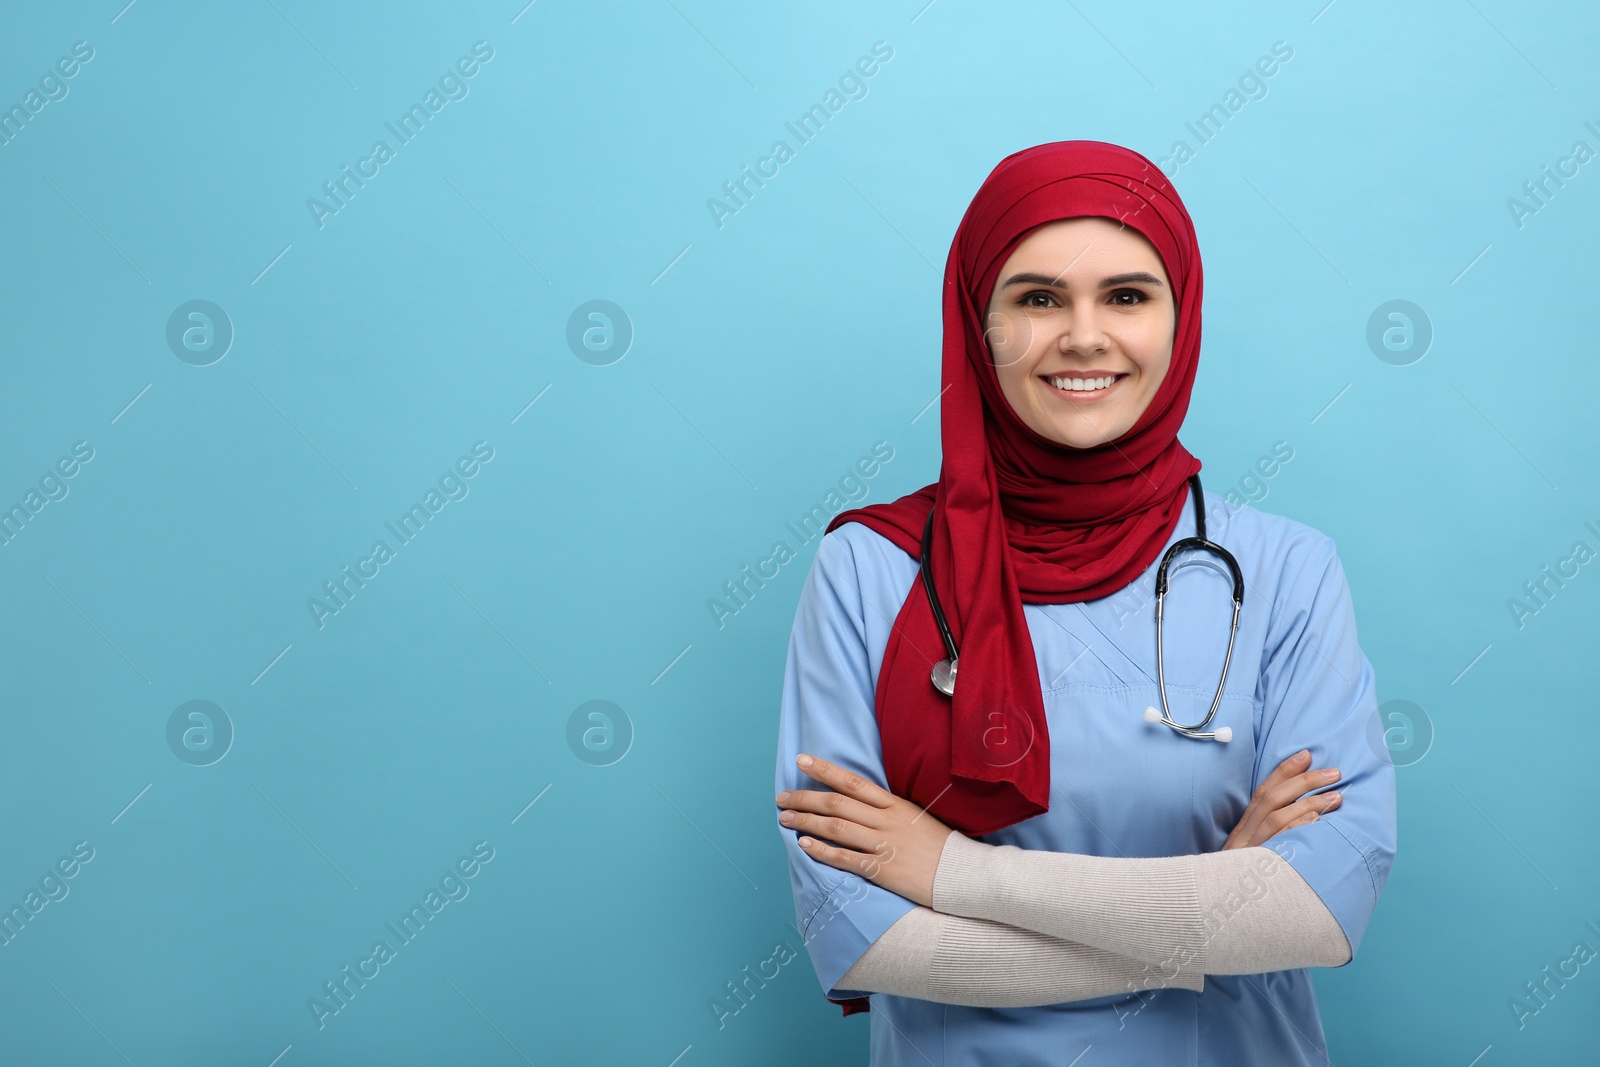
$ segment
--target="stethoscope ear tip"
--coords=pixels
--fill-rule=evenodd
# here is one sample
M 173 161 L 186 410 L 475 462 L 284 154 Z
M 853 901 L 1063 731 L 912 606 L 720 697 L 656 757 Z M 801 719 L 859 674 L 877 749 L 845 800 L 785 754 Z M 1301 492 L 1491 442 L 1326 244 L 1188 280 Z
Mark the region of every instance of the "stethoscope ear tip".
M 1226 743 L 1231 741 L 1233 734 L 1231 727 L 1222 727 L 1210 734 L 1198 734 L 1191 728 L 1187 728 L 1174 726 L 1174 728 L 1189 736 L 1200 738 L 1211 738 L 1219 742 Z M 1156 723 L 1169 722 L 1156 707 L 1147 707 L 1143 715 L 1144 720 L 1150 723 Z

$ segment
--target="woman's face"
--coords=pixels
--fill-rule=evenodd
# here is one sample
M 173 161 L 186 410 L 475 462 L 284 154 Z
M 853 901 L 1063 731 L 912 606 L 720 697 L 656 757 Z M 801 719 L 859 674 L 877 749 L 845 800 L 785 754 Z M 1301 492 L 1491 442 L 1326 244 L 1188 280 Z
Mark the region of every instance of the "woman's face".
M 1057 220 L 1038 227 L 1019 244 L 1001 269 L 985 317 L 985 335 L 1003 395 L 1023 422 L 1046 439 L 1077 449 L 1111 442 L 1129 431 L 1155 395 L 1169 367 L 1176 322 L 1175 302 L 1168 277 L 1157 251 L 1138 231 L 1102 216 Z

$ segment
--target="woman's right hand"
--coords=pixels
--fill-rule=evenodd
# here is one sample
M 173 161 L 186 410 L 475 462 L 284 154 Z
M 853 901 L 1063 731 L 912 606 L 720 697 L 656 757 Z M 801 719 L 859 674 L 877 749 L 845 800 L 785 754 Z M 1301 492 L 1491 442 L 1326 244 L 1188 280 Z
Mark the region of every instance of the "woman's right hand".
M 1338 792 L 1306 796 L 1311 790 L 1323 788 L 1339 778 L 1338 770 L 1310 769 L 1310 754 L 1307 750 L 1283 760 L 1255 792 L 1241 818 L 1223 846 L 1223 850 L 1261 845 L 1280 832 L 1315 820 L 1323 813 L 1337 807 L 1342 800 Z

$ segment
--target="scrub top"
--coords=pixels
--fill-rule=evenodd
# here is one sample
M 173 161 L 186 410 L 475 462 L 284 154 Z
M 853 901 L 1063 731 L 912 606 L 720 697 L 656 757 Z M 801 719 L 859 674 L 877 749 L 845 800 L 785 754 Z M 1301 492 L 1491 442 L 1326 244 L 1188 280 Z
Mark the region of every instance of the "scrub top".
M 1111 596 L 1081 603 L 1023 605 L 1038 663 L 1051 749 L 1050 810 L 980 838 L 985 843 L 1101 856 L 1160 857 L 1220 851 L 1256 788 L 1285 758 L 1309 747 L 1313 767 L 1339 767 L 1342 806 L 1266 842 L 1304 878 L 1339 922 L 1354 955 L 1391 868 L 1397 845 L 1395 771 L 1383 738 L 1371 665 L 1358 645 L 1350 592 L 1332 540 L 1306 525 L 1213 497 L 1206 500 L 1208 537 L 1234 553 L 1245 579 L 1245 596 L 1224 694 L 1209 730 L 1232 727 L 1231 743 L 1192 739 L 1142 717 L 1146 707 L 1158 707 L 1153 586 L 1160 556 L 1138 580 Z M 1044 1006 L 1005 1008 L 959 1006 L 872 992 L 869 1061 L 876 1067 L 1064 1066 L 1092 1047 L 1094 1063 L 1187 1065 L 1326 1064 L 1325 1039 L 1308 968 L 1251 975 L 1206 975 L 1204 990 L 1154 989 Z M 798 770 L 796 755 L 812 753 L 886 785 L 873 695 L 892 623 L 920 574 L 917 560 L 863 524 L 848 522 L 822 537 L 801 595 L 787 653 L 774 790 L 827 788 Z M 787 855 L 799 931 L 826 996 L 839 1000 L 868 994 L 835 983 L 914 902 L 806 855 L 773 812 Z M 1224 564 L 1211 554 L 1185 552 L 1170 568 L 1164 627 L 1165 675 L 1172 718 L 1186 725 L 1201 721 L 1215 694 L 1230 629 L 1232 582 Z M 1191 499 L 1168 543 L 1196 533 Z

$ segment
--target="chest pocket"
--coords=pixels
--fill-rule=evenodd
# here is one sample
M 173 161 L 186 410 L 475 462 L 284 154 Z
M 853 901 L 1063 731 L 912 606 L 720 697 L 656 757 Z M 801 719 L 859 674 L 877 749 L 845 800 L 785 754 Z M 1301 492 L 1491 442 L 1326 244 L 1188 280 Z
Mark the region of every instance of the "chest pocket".
M 1121 647 L 1111 631 L 1080 603 L 1054 605 L 1027 605 L 1024 614 L 1037 616 L 1037 621 L 1030 619 L 1036 654 L 1040 666 L 1041 692 L 1046 693 L 1076 684 L 1124 686 L 1154 681 L 1154 673 L 1147 674 Z
M 1052 811 L 1016 829 L 1031 829 L 1039 836 L 991 842 L 1109 856 L 1160 856 L 1197 854 L 1219 850 L 1248 804 L 1255 756 L 1251 700 L 1231 694 L 1225 695 L 1211 726 L 1230 725 L 1235 735 L 1229 743 L 1186 737 L 1164 724 L 1144 721 L 1144 708 L 1160 704 L 1155 684 L 1105 685 L 1075 683 L 1052 690 L 1045 698 L 1051 739 Z M 1188 725 L 1203 718 L 1212 696 L 1208 691 L 1203 702 L 1175 691 L 1168 696 L 1174 718 Z
M 1105 856 L 1160 856 L 1195 852 L 1190 817 L 1195 793 L 1193 741 L 1154 733 L 1154 728 L 1140 717 L 1154 691 L 1153 685 L 1097 685 L 1077 682 L 1060 687 L 1045 696 L 1051 739 L 1051 811 L 1038 822 L 1049 820 L 1052 825 L 1038 827 L 1044 840 L 1019 845 Z
M 1143 720 L 1146 707 L 1161 708 L 1161 688 L 1157 685 L 1154 569 L 1148 578 L 1103 601 L 1039 606 L 1036 644 L 1053 736 L 1061 739 L 1059 756 L 1053 740 L 1052 754 L 1070 821 L 1086 823 L 1076 844 L 1095 854 L 1190 855 L 1219 849 L 1248 804 L 1255 760 L 1255 675 L 1259 668 L 1244 614 L 1230 660 L 1226 687 L 1207 731 L 1229 726 L 1233 738 L 1227 743 L 1185 737 L 1168 726 Z M 1169 589 L 1164 601 L 1163 650 L 1166 702 L 1172 718 L 1183 725 L 1198 725 L 1212 706 L 1228 647 L 1232 608 L 1232 577 L 1222 562 L 1204 554 L 1186 554 L 1169 572 Z

